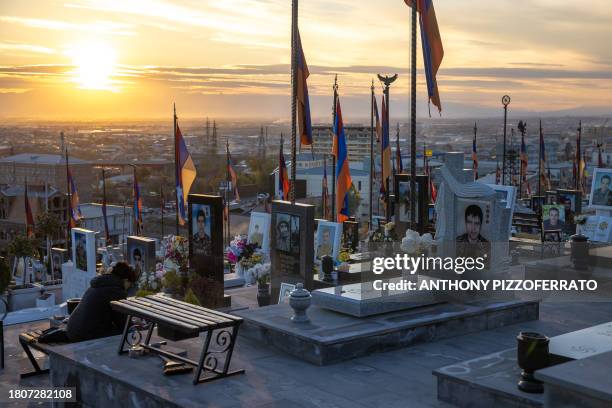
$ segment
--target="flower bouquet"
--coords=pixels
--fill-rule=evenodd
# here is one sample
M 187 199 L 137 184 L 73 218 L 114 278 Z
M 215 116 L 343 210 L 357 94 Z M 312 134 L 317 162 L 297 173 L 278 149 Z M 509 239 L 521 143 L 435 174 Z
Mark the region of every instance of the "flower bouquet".
M 173 270 L 177 272 L 186 272 L 188 265 L 189 248 L 187 239 L 180 236 L 171 235 L 166 238 L 162 244 L 164 249 L 164 270 L 166 271 Z
M 395 225 L 392 221 L 383 226 L 378 228 L 372 235 L 369 240 L 371 242 L 391 242 L 398 241 L 394 231 Z
M 226 250 L 228 261 L 236 265 L 236 273 L 247 281 L 247 284 L 252 284 L 257 279 L 259 279 L 260 269 L 252 270 L 266 262 L 266 256 L 257 243 L 247 243 L 246 237 L 242 236 L 237 236 L 230 242 L 230 246 Z
M 419 255 L 428 251 L 432 247 L 434 243 L 434 239 L 430 233 L 423 234 L 422 236 L 417 232 L 413 230 L 407 229 L 405 236 L 402 240 L 400 247 L 401 249 L 411 255 Z

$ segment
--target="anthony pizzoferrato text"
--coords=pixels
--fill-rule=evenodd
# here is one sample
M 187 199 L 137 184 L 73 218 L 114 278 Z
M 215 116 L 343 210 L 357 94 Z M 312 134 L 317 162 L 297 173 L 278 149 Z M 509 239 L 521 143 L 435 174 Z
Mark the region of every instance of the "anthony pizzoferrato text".
M 387 281 L 380 279 L 373 281 L 373 289 L 383 291 L 411 291 L 415 290 L 424 291 L 440 290 L 447 291 L 466 291 L 473 290 L 484 291 L 488 290 L 519 291 L 596 291 L 598 286 L 597 281 L 592 279 L 543 279 L 531 280 L 509 279 L 465 279 L 461 280 L 427 279 L 420 281 L 403 280 Z M 415 257 L 404 254 L 396 254 L 395 257 L 377 257 L 373 259 L 372 268 L 374 274 L 380 275 L 387 270 L 403 270 L 412 275 L 429 271 L 452 271 L 460 275 L 468 271 L 482 271 L 485 267 L 486 257 L 427 257 L 423 255 Z

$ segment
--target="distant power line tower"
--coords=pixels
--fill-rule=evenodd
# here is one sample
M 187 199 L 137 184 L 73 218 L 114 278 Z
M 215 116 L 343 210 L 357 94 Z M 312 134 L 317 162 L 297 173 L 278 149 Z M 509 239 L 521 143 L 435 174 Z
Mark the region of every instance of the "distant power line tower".
M 514 128 L 511 128 L 510 146 L 506 153 L 504 166 L 505 174 L 504 178 L 506 181 L 507 185 L 515 186 L 519 186 L 519 171 L 518 160 L 520 160 L 520 156 L 518 151 L 514 142 L 514 137 L 515 135 Z
M 210 149 L 210 124 L 208 116 L 206 119 L 206 125 L 205 142 L 205 146 L 209 147 Z

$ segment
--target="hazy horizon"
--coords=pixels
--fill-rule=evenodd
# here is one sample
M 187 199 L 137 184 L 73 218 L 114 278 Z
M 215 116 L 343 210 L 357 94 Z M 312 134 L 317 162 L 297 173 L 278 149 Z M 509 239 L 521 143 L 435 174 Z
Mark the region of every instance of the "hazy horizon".
M 290 0 L 244 0 L 191 2 L 187 0 L 71 0 L 64 2 L 26 0 L 18 2 L 4 2 L 0 8 L 0 118 L 31 118 L 49 120 L 151 119 L 172 116 L 172 103 L 176 101 L 179 118 L 201 117 L 288 120 L 290 109 Z M 463 2 L 442 0 L 434 1 L 445 53 L 438 77 L 444 118 L 475 118 L 501 116 L 501 96 L 512 95 L 511 111 L 518 115 L 607 115 L 612 105 L 612 50 L 607 39 L 612 38 L 612 10 L 606 0 L 592 0 L 588 7 L 546 0 L 523 0 L 520 7 L 513 1 L 470 0 Z M 313 118 L 331 116 L 333 78 L 338 74 L 340 96 L 345 118 L 369 118 L 371 81 L 377 73 L 400 75 L 391 88 L 391 117 L 401 121 L 408 117 L 410 10 L 402 0 L 389 0 L 360 4 L 345 0 L 313 0 L 300 3 L 299 25 L 306 58 L 311 74 L 308 81 Z M 421 53 L 419 49 L 417 111 L 420 118 L 428 118 Z M 381 85 L 376 81 L 376 94 L 380 99 Z M 433 119 L 439 116 L 432 108 Z

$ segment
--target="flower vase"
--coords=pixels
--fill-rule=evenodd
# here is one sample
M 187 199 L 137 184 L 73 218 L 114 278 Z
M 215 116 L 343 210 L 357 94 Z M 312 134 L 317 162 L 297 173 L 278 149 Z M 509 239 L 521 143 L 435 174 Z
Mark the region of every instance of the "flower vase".
M 241 278 L 245 278 L 245 273 L 244 269 L 241 265 L 240 263 L 236 263 L 235 266 L 235 272 L 237 276 Z
M 258 286 L 257 298 L 258 304 L 260 307 L 265 306 L 269 306 L 271 301 L 271 296 L 269 290 L 269 284 L 267 283 L 258 283 L 257 288 Z

